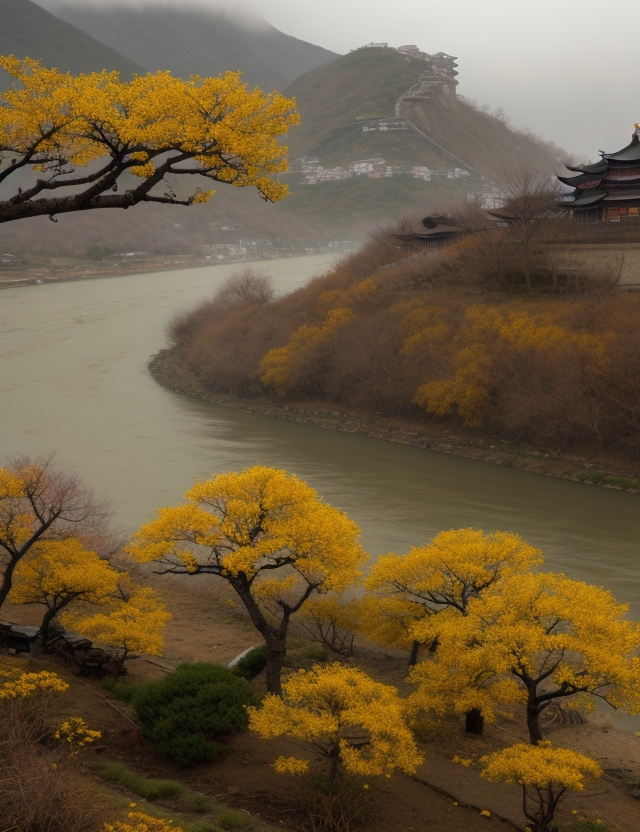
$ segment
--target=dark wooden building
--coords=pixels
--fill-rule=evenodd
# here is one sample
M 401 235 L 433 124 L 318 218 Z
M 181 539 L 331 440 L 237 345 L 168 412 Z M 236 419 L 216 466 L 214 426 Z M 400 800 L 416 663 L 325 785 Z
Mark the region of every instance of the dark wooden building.
M 587 222 L 617 222 L 628 219 L 640 221 L 640 125 L 636 125 L 630 145 L 614 153 L 601 153 L 601 159 L 593 164 L 566 167 L 577 175 L 569 177 L 558 177 L 559 181 L 573 188 L 573 193 L 567 194 L 563 200 L 567 208 L 573 211 L 575 218 Z

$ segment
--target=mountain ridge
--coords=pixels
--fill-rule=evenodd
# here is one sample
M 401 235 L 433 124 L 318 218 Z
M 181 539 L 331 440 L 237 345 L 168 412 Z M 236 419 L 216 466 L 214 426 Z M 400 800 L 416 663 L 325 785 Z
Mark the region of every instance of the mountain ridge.
M 60 19 L 31 0 L 0 0 L 0 54 L 13 54 L 19 58 L 28 57 L 41 60 L 44 65 L 75 74 L 104 70 L 118 70 L 125 79 L 136 73 L 140 74 L 148 72 L 144 66 L 95 39 L 67 22 Z M 0 89 L 7 89 L 11 82 L 11 75 L 0 69 Z
M 298 76 L 336 57 L 336 53 L 285 34 L 261 19 L 261 26 L 245 26 L 226 13 L 189 8 L 175 9 L 163 6 L 140 9 L 118 6 L 103 9 L 83 7 L 70 3 L 62 2 L 48 5 L 58 17 L 131 58 L 141 62 L 152 71 L 167 70 L 184 78 L 194 74 L 215 75 L 228 70 L 242 70 L 246 81 L 267 91 L 281 89 Z

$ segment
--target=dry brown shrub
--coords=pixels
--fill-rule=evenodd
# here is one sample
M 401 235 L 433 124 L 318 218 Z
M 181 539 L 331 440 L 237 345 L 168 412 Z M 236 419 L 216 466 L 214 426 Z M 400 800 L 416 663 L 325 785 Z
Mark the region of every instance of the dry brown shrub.
M 105 810 L 90 779 L 84 776 L 73 759 L 61 753 L 56 753 L 31 743 L 15 744 L 3 745 L 0 755 L 0 832 L 96 832 L 102 828 Z

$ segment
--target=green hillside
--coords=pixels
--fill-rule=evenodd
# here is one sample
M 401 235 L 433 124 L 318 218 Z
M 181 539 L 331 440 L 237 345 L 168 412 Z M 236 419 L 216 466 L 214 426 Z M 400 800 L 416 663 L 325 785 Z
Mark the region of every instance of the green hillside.
M 281 89 L 298 76 L 336 57 L 336 53 L 284 34 L 260 18 L 248 21 L 215 8 L 208 10 L 189 7 L 147 6 L 143 9 L 116 4 L 88 5 L 52 0 L 46 3 L 59 17 L 153 70 L 168 69 L 175 75 L 186 77 L 193 74 L 216 75 L 225 71 L 241 69 L 247 82 L 267 90 Z
M 98 41 L 66 22 L 62 21 L 30 0 L 0 0 L 0 54 L 13 54 L 20 58 L 29 57 L 41 60 L 44 65 L 77 74 L 105 69 L 118 71 L 125 77 L 130 77 L 135 73 L 143 73 L 147 71 L 142 65 Z M 11 81 L 9 74 L 0 69 L 0 89 L 6 89 Z
M 368 118 L 389 117 L 394 115 L 396 99 L 417 82 L 425 66 L 421 60 L 403 55 L 392 49 L 367 48 L 354 51 L 308 73 L 297 79 L 283 91 L 288 95 L 296 97 L 301 115 L 301 124 L 291 134 L 289 144 L 293 156 L 310 153 L 325 140 L 334 129 L 348 123 Z

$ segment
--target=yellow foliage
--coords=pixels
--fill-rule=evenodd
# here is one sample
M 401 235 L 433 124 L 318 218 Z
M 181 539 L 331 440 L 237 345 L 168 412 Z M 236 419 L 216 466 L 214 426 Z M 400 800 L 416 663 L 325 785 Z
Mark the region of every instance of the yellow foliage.
M 304 358 L 310 351 L 317 347 L 327 338 L 339 329 L 356 318 L 350 309 L 343 307 L 338 307 L 330 310 L 321 326 L 302 325 L 292 334 L 286 346 L 270 350 L 262 360 L 260 366 L 263 373 L 261 380 L 267 387 L 271 387 L 280 396 L 284 396 L 294 384 L 293 371 L 297 362 Z
M 359 669 L 335 663 L 327 666 L 316 665 L 309 671 L 302 670 L 290 676 L 283 685 L 283 696 L 266 695 L 261 708 L 248 708 L 251 730 L 268 739 L 284 735 L 305 741 L 330 760 L 340 764 L 347 773 L 368 776 L 390 775 L 396 768 L 412 774 L 422 760 L 405 721 L 403 703 L 394 687 L 376 682 Z M 294 758 L 278 758 L 276 770 L 300 774 L 307 769 L 307 761 Z
M 558 325 L 549 314 L 532 315 L 526 310 L 507 312 L 482 306 L 472 306 L 465 311 L 466 325 L 460 328 L 455 344 L 456 349 L 453 374 L 447 379 L 430 381 L 418 388 L 414 402 L 437 416 L 446 416 L 457 413 L 466 426 L 481 427 L 489 413 L 491 399 L 497 379 L 497 364 L 505 354 L 523 354 L 539 352 L 580 355 L 583 359 L 586 373 L 594 378 L 602 376 L 607 370 L 606 346 L 608 338 L 602 336 L 577 332 Z M 408 346 L 415 344 L 410 338 Z
M 19 673 L 4 671 L 0 677 L 0 700 L 18 700 L 25 699 L 37 693 L 53 693 L 66 691 L 70 686 L 55 673 L 44 671 L 33 673 Z
M 168 821 L 162 819 L 156 818 L 141 812 L 131 812 L 127 814 L 128 821 L 118 821 L 114 823 L 105 823 L 104 828 L 105 832 L 184 832 L 181 828 Z
M 458 713 L 476 706 L 490 719 L 494 717 L 497 703 L 529 698 L 529 705 L 540 713 L 547 701 L 544 697 L 552 693 L 554 699 L 593 694 L 604 698 L 615 707 L 634 713 L 640 712 L 640 625 L 626 618 L 626 606 L 618 604 L 610 592 L 554 573 L 525 573 L 507 577 L 480 597 L 471 599 L 464 617 L 451 610 L 422 621 L 414 628 L 421 638 L 438 640 L 438 651 L 412 671 L 411 680 L 421 686 L 411 699 L 421 707 L 443 712 L 449 707 Z
M 424 602 L 420 601 L 412 601 L 400 595 L 387 595 L 370 592 L 365 595 L 358 605 L 358 614 L 357 631 L 373 641 L 394 648 L 406 650 L 411 650 L 414 640 L 411 632 L 414 623 L 426 614 Z
M 148 587 L 135 587 L 128 599 L 115 600 L 105 611 L 87 615 L 69 612 L 62 616 L 63 623 L 82 635 L 106 645 L 122 649 L 125 657 L 130 652 L 141 652 L 154 655 L 161 655 L 164 645 L 162 630 L 171 617 L 160 600 L 158 594 Z
M 602 777 L 601 767 L 593 759 L 569 749 L 555 747 L 548 741 L 543 741 L 536 745 L 521 743 L 482 758 L 483 769 L 480 775 L 489 780 L 518 784 L 545 789 L 550 787 L 584 791 L 585 779 Z
M 354 600 L 344 604 L 335 594 L 328 594 L 310 599 L 301 610 L 300 617 L 305 627 L 314 637 L 335 652 L 350 656 L 353 648 L 353 640 L 356 632 L 361 631 L 361 602 Z
M 487 533 L 468 528 L 441 532 L 425 546 L 412 548 L 406 555 L 388 554 L 380 557 L 372 567 L 365 584 L 366 588 L 399 597 L 409 604 L 419 604 L 424 608 L 421 617 L 449 606 L 464 612 L 470 600 L 510 575 L 517 574 L 542 561 L 541 552 L 528 544 L 517 534 L 506 532 Z M 411 610 L 407 606 L 406 615 Z
M 54 738 L 67 744 L 71 750 L 72 754 L 76 753 L 85 746 L 94 742 L 102 737 L 101 731 L 89 729 L 84 720 L 80 717 L 69 717 L 63 722 L 55 733 Z
M 14 584 L 8 600 L 16 604 L 43 604 L 50 609 L 58 607 L 62 602 L 74 600 L 97 604 L 102 603 L 117 591 L 119 573 L 95 553 L 86 549 L 76 537 L 59 541 L 44 541 L 36 544 L 18 564 L 14 574 Z
M 265 94 L 257 88 L 249 91 L 238 72 L 228 72 L 218 77 L 179 79 L 166 72 L 136 76 L 130 81 L 121 81 L 117 72 L 103 72 L 74 76 L 43 67 L 35 60 L 0 56 L 0 65 L 16 79 L 16 85 L 0 95 L 0 149 L 26 156 L 39 170 L 56 169 L 59 162 L 78 168 L 109 156 L 123 169 L 145 179 L 164 175 L 170 153 L 182 174 L 186 163 L 193 162 L 188 169 L 239 187 L 255 186 L 264 198 L 274 202 L 287 194 L 286 186 L 270 178 L 286 169 L 285 149 L 277 139 L 299 120 L 294 101 L 277 93 Z M 204 201 L 195 192 L 190 201 Z
M 292 588 L 290 567 L 307 586 L 310 582 L 320 591 L 343 591 L 360 577 L 359 567 L 367 557 L 358 542 L 359 528 L 344 513 L 321 501 L 316 492 L 296 476 L 279 469 L 256 466 L 240 473 L 232 472 L 199 482 L 184 495 L 189 502 L 184 506 L 162 509 L 155 520 L 145 525 L 135 534 L 127 550 L 141 562 L 158 560 L 173 567 L 180 566 L 191 572 L 210 572 L 231 578 L 243 576 L 249 580 L 261 573 L 270 577 L 264 591 L 272 595 L 276 590 L 272 580 L 286 581 L 285 590 Z M 273 572 L 282 567 L 281 575 Z

